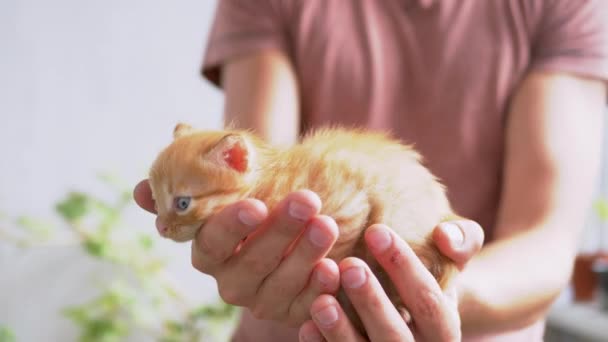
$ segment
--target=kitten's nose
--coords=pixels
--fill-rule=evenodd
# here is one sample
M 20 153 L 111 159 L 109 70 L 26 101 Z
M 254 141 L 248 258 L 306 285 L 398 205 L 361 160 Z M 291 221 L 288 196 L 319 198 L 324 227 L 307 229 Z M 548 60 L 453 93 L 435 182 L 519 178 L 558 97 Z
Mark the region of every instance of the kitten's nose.
M 160 218 L 160 217 L 157 216 L 155 223 L 157 229 L 160 234 L 162 235 L 166 232 L 168 228 Z

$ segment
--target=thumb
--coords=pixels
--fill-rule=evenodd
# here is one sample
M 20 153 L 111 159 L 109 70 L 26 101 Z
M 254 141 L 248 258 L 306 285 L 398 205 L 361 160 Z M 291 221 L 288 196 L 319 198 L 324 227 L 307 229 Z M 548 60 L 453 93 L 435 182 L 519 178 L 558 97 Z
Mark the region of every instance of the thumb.
M 135 187 L 133 191 L 133 196 L 136 203 L 143 209 L 152 213 L 156 213 L 155 210 L 155 205 L 154 201 L 152 197 L 152 192 L 148 180 L 143 180 L 138 183 Z
M 458 220 L 454 221 L 443 222 L 438 225 L 433 232 L 432 236 L 433 240 L 442 254 L 451 259 L 457 266 L 461 270 L 472 257 L 479 252 L 484 240 L 484 232 L 480 225 L 474 221 L 468 220 Z

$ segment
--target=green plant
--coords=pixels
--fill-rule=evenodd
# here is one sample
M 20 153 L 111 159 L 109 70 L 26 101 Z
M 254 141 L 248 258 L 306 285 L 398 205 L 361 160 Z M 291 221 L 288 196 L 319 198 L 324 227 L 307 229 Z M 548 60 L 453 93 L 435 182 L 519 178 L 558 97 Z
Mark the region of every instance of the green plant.
M 594 207 L 595 211 L 599 217 L 601 221 L 608 222 L 608 199 L 602 198 L 601 198 L 596 201 L 595 200 Z
M 155 237 L 139 232 L 123 223 L 123 215 L 126 209 L 133 204 L 130 189 L 115 178 L 104 174 L 100 179 L 110 187 L 115 195 L 112 200 L 106 201 L 85 192 L 71 192 L 54 207 L 74 241 L 81 246 L 87 256 L 114 265 L 116 270 L 111 277 L 103 282 L 98 296 L 81 305 L 64 308 L 63 314 L 77 326 L 80 332 L 79 342 L 107 342 L 122 341 L 137 329 L 144 332 L 151 339 L 163 342 L 218 340 L 229 331 L 236 321 L 237 309 L 220 301 L 215 305 L 193 307 L 177 289 L 175 282 L 166 271 L 166 257 L 161 256 L 155 248 Z M 29 217 L 20 217 L 12 221 L 20 231 L 0 230 L 1 236 L 17 245 L 26 248 L 52 242 L 59 229 L 47 222 Z M 12 336 L 0 329 L 0 342 L 11 341 L 3 336 Z
M 600 198 L 594 202 L 594 209 L 599 218 L 603 222 L 608 222 L 608 199 L 604 198 Z M 600 226 L 599 229 L 598 239 L 600 246 L 600 251 L 607 251 L 608 247 L 603 245 L 605 242 L 608 235 L 608 231 L 606 231 L 606 227 L 604 223 L 604 226 Z
M 0 325 L 0 342 L 13 342 L 15 341 L 15 337 L 12 331 L 8 328 L 2 325 Z

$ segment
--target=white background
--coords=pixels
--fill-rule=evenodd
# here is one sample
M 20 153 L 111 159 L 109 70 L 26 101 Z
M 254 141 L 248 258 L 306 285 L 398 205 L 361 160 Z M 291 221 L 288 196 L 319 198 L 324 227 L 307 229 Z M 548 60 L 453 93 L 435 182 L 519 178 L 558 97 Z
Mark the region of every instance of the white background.
M 13 216 L 26 214 L 44 218 L 53 218 L 53 203 L 64 196 L 69 189 L 86 190 L 107 198 L 112 194 L 95 176 L 100 172 L 112 172 L 133 185 L 146 175 L 149 166 L 161 147 L 170 142 L 173 127 L 178 120 L 188 122 L 198 127 L 212 128 L 221 127 L 222 94 L 199 76 L 199 69 L 216 2 L 207 0 L 150 1 L 136 0 L 81 1 L 77 0 L 2 0 L 0 4 L 0 212 Z M 108 267 L 91 261 L 73 247 L 47 247 L 24 251 L 9 247 L 0 240 L 0 325 L 5 324 L 15 331 L 18 341 L 75 341 L 75 329 L 58 312 L 67 305 L 81 303 L 94 295 L 100 279 L 109 271 Z M 191 269 L 188 245 L 167 242 L 161 244 L 173 258 L 171 269 L 187 292 L 196 300 L 216 297 L 215 282 Z M 128 215 L 131 225 L 155 232 L 152 215 L 133 208 Z
M 116 174 L 132 185 L 144 177 L 151 162 L 161 147 L 170 142 L 172 129 L 177 121 L 189 122 L 199 127 L 212 128 L 221 126 L 222 94 L 199 76 L 199 69 L 216 1 L 205 0 L 151 1 L 3 0 L 0 5 L 0 211 L 12 216 L 26 214 L 44 218 L 53 216 L 52 204 L 70 189 L 85 190 L 104 196 L 109 194 L 96 177 L 97 172 L 109 171 Z M 19 341 L 57 341 L 74 339 L 74 330 L 57 312 L 64 306 L 81 302 L 95 293 L 94 285 L 82 281 L 90 275 L 103 274 L 104 267 L 90 262 L 73 248 L 48 247 L 25 251 L 8 247 L 0 241 L 0 323 L 14 328 Z M 188 292 L 197 300 L 215 297 L 214 281 L 191 270 L 188 246 L 164 243 L 174 257 L 172 269 Z M 154 230 L 152 216 L 136 209 L 129 212 L 129 219 L 137 228 Z M 597 246 L 597 235 L 590 230 L 583 246 L 588 249 Z M 604 172 L 604 188 L 608 187 L 608 173 Z

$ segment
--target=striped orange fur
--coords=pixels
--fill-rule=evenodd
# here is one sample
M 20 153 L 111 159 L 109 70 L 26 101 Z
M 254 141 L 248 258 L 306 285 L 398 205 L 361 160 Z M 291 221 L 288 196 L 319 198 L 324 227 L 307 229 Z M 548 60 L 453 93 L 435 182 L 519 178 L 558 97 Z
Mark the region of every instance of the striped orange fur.
M 386 275 L 367 249 L 362 237 L 366 228 L 375 223 L 386 224 L 407 241 L 444 289 L 455 267 L 449 260 L 440 254 L 430 238 L 433 228 L 444 218 L 454 215 L 441 184 L 422 164 L 420 155 L 411 147 L 380 133 L 372 133 L 361 130 L 335 128 L 319 130 L 303 138 L 300 143 L 288 148 L 274 148 L 249 132 L 237 130 L 215 131 L 198 131 L 187 125 L 179 124 L 174 131 L 175 140 L 158 156 L 150 171 L 150 182 L 160 221 L 167 226 L 166 237 L 179 241 L 194 239 L 197 230 L 214 213 L 226 205 L 247 197 L 256 198 L 266 203 L 270 210 L 290 192 L 301 189 L 310 189 L 318 194 L 323 204 L 321 213 L 333 217 L 339 226 L 340 236 L 328 256 L 337 261 L 349 256 L 356 256 L 367 262 L 396 306 L 401 307 L 399 297 Z M 192 202 L 185 212 L 175 212 L 175 199 L 181 196 L 191 196 Z M 340 300 L 357 327 L 362 328 L 360 321 L 343 295 L 338 295 Z

